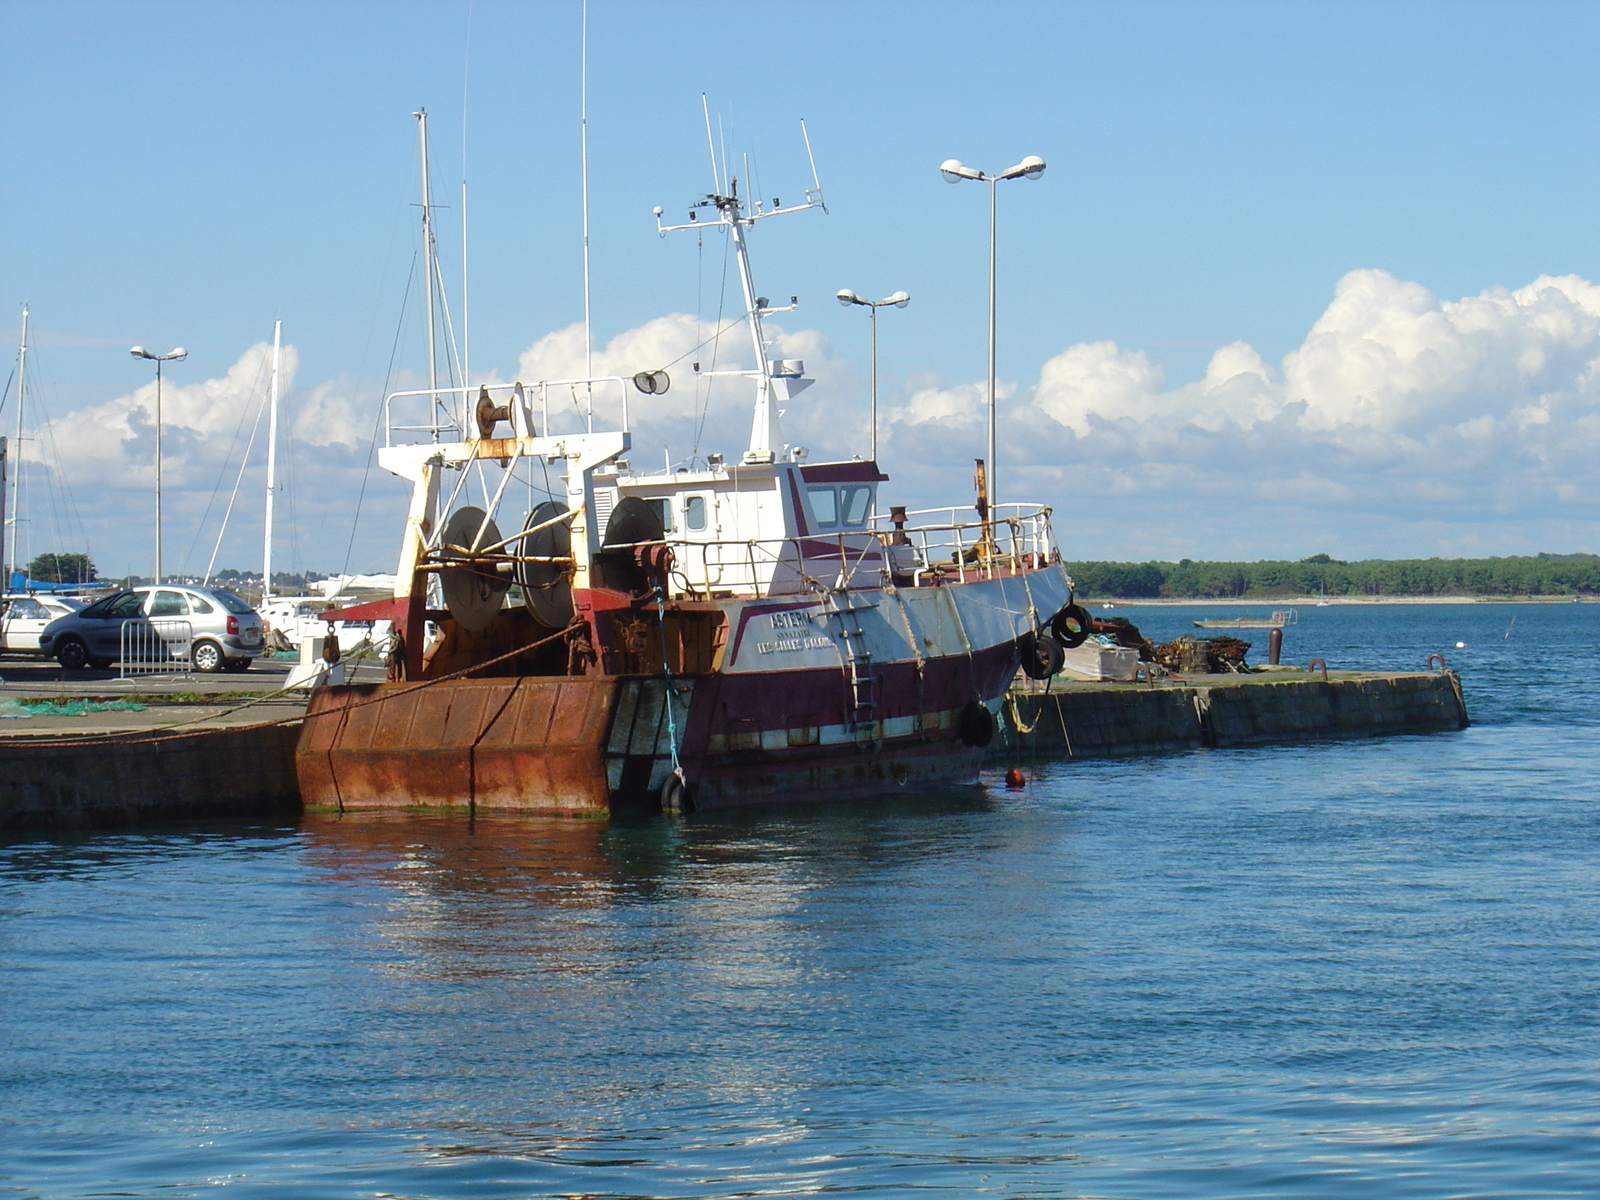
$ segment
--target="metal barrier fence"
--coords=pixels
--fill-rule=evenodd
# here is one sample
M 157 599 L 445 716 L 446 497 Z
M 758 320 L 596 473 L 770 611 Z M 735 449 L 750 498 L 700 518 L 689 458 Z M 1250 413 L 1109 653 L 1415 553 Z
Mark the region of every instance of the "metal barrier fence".
M 191 669 L 191 655 L 193 643 L 192 623 L 185 619 L 157 617 L 124 621 L 121 628 L 119 678 L 157 674 L 188 674 Z

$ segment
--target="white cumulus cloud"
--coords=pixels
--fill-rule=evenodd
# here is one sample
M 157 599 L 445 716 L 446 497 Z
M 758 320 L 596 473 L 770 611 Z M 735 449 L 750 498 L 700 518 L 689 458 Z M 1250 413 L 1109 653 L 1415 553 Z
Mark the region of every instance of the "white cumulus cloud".
M 1096 543 L 1095 554 L 1143 555 L 1159 543 L 1215 546 L 1215 553 L 1292 554 L 1308 545 L 1373 554 L 1600 547 L 1600 515 L 1592 501 L 1600 482 L 1600 288 L 1577 276 L 1541 277 L 1517 290 L 1497 287 L 1461 300 L 1440 300 L 1421 285 L 1368 268 L 1348 273 L 1302 343 L 1273 368 L 1245 341 L 1216 349 L 1201 380 L 1168 387 L 1163 369 L 1143 352 L 1102 340 L 1070 346 L 1043 364 L 1037 379 L 1001 408 L 1003 486 L 1007 497 L 1115 505 L 1118 516 L 1076 535 Z M 893 416 L 892 446 L 921 462 L 930 421 L 968 431 L 981 422 L 982 385 L 912 389 Z M 918 487 L 934 487 L 933 474 L 921 472 Z

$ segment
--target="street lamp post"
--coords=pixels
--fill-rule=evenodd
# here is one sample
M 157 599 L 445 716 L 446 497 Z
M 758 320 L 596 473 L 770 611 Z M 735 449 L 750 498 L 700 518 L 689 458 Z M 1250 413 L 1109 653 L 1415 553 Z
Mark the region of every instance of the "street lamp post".
M 967 166 L 955 159 L 946 160 L 940 167 L 942 178 L 953 184 L 965 179 L 989 182 L 991 187 L 989 246 L 988 364 L 987 379 L 987 484 L 989 509 L 992 514 L 998 507 L 998 475 L 996 457 L 996 188 L 998 181 L 1017 178 L 1038 179 L 1046 169 L 1046 161 L 1036 156 L 1029 156 L 1007 170 L 991 175 Z
M 162 410 L 161 403 L 162 381 L 162 364 L 168 361 L 180 361 L 186 357 L 186 350 L 180 347 L 161 355 L 153 354 L 141 346 L 133 346 L 130 352 L 134 358 L 155 361 L 157 386 L 155 416 L 155 521 L 154 544 L 154 585 L 160 585 L 162 577 Z
M 847 307 L 856 305 L 869 307 L 870 316 L 870 456 L 875 464 L 878 458 L 877 379 L 876 314 L 878 308 L 891 305 L 900 308 L 907 307 L 910 298 L 908 293 L 901 290 L 882 300 L 876 301 L 867 300 L 850 289 L 842 289 L 837 294 L 838 302 Z

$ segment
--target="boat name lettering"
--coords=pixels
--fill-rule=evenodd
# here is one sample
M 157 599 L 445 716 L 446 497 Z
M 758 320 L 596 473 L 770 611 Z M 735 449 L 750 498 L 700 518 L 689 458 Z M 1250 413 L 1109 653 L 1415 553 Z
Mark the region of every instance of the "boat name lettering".
M 798 610 L 777 612 L 770 614 L 771 624 L 774 629 L 806 629 L 809 625 L 809 617 L 806 612 Z
M 818 636 L 799 638 L 788 638 L 769 642 L 763 641 L 756 644 L 757 651 L 762 654 L 778 652 L 792 652 L 831 647 L 832 643 L 829 638 Z

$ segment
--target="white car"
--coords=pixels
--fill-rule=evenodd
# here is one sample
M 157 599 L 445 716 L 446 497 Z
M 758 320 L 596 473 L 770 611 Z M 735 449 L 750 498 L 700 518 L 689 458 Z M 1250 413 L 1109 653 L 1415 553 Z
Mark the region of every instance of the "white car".
M 41 656 L 40 635 L 51 621 L 82 609 L 89 602 L 76 597 L 48 594 L 12 594 L 0 598 L 5 604 L 4 615 L 0 619 L 0 651 Z

